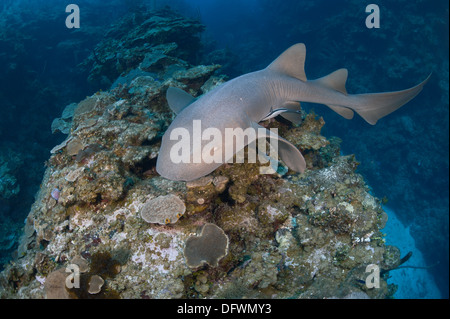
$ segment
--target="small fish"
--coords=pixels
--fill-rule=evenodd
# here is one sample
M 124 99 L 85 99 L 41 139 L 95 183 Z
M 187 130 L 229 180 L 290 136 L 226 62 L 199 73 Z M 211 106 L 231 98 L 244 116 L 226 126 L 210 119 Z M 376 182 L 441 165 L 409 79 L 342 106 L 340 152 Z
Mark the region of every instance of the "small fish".
M 367 283 L 363 280 L 359 279 L 355 279 L 356 282 L 360 284 L 364 285 Z
M 278 139 L 278 153 L 282 161 L 293 171 L 302 172 L 306 169 L 306 163 L 300 151 L 288 141 L 262 127 L 258 123 L 278 115 L 282 116 L 293 122 L 298 122 L 300 118 L 300 101 L 324 104 L 345 118 L 351 119 L 356 111 L 364 120 L 373 125 L 381 118 L 393 112 L 416 96 L 422 89 L 429 77 L 419 84 L 409 89 L 394 92 L 365 94 L 348 94 L 345 87 L 348 73 L 347 69 L 340 69 L 324 77 L 313 80 L 307 80 L 304 69 L 306 49 L 304 44 L 299 43 L 292 46 L 283 53 L 265 69 L 240 76 L 227 82 L 196 99 L 181 89 L 169 88 L 166 95 L 170 107 L 177 115 L 163 136 L 156 167 L 157 172 L 163 177 L 172 180 L 190 181 L 205 176 L 229 160 L 225 158 L 221 161 L 206 162 L 203 158 L 199 161 L 176 162 L 171 159 L 172 148 L 179 142 L 170 137 L 177 135 L 180 129 L 193 135 L 196 120 L 201 120 L 201 126 L 205 129 L 212 128 L 223 133 L 228 129 L 245 129 L 252 128 L 258 131 L 258 138 Z M 225 154 L 225 150 L 231 146 L 222 140 L 202 140 L 196 143 L 201 143 L 201 151 L 205 146 L 219 154 Z M 194 142 L 190 141 L 190 154 L 193 159 Z M 256 141 L 247 138 L 246 145 Z M 266 132 L 263 137 L 259 131 Z

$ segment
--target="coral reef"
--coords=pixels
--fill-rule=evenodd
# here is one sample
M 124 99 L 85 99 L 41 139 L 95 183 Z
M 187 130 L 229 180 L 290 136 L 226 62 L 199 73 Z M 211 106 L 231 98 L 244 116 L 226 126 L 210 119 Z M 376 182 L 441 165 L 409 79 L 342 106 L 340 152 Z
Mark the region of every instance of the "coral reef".
M 108 92 L 99 92 L 78 103 L 73 114 L 69 136 L 66 141 L 52 151 L 41 189 L 29 215 L 15 260 L 0 275 L 1 297 L 70 298 L 241 298 L 327 298 L 363 294 L 371 298 L 385 298 L 393 292 L 382 278 L 380 289 L 369 289 L 357 284 L 365 278 L 364 268 L 369 264 L 383 265 L 386 251 L 380 230 L 387 219 L 377 200 L 371 195 L 361 176 L 354 172 L 358 165 L 353 156 L 339 156 L 339 139 L 326 140 L 319 132 L 325 121 L 313 114 L 306 114 L 302 125 L 295 127 L 276 121 L 266 122 L 267 127 L 276 126 L 306 154 L 309 169 L 303 174 L 259 175 L 259 164 L 225 164 L 210 175 L 189 183 L 169 181 L 156 175 L 154 168 L 161 135 L 173 117 L 162 96 L 168 85 L 177 85 L 201 95 L 203 83 L 211 76 L 211 67 L 187 67 L 183 74 L 184 84 L 170 77 L 162 83 L 147 76 L 138 77 L 128 85 L 121 85 Z M 141 218 L 147 204 L 158 211 L 153 199 L 162 200 L 161 206 L 174 207 L 174 214 L 186 210 L 176 223 L 148 223 Z M 62 269 L 80 259 L 81 255 L 89 271 L 82 274 L 82 288 L 62 289 Z M 206 243 L 215 245 L 210 256 L 207 249 L 191 248 Z M 60 190 L 58 200 L 51 194 L 54 189 Z M 192 235 L 202 226 L 200 237 Z M 193 256 L 204 251 L 206 256 Z M 181 79 L 181 71 L 173 77 Z
M 2 104 L 0 114 L 0 220 L 13 229 L 23 227 L 23 221 L 29 212 L 40 185 L 45 168 L 43 164 L 48 158 L 48 149 L 54 146 L 61 137 L 52 135 L 49 126 L 55 116 L 61 114 L 61 107 L 72 101 L 77 101 L 93 91 L 88 91 L 85 75 L 79 73 L 77 66 L 91 53 L 91 49 L 102 36 L 104 31 L 122 9 L 84 0 L 83 9 L 84 20 L 83 28 L 76 31 L 67 29 L 64 24 L 66 13 L 59 0 L 50 0 L 43 2 L 20 1 L 0 1 L 0 70 L 0 98 Z M 0 251 L 0 259 L 10 258 L 10 252 Z M 55 124 L 55 128 L 59 126 L 65 132 L 61 123 Z M 5 164 L 8 171 L 5 176 Z M 0 241 L 4 240 L 0 234 Z
M 89 285 L 88 293 L 91 294 L 97 294 L 100 292 L 103 285 L 105 281 L 104 282 L 103 278 L 97 275 L 95 275 L 90 278 Z
M 75 105 L 68 106 L 53 128 L 68 135 L 64 142 L 52 149 L 40 190 L 26 220 L 23 233 L 13 259 L 0 274 L 0 297 L 5 298 L 386 298 L 392 296 L 395 286 L 387 284 L 385 277 L 380 278 L 380 288 L 370 289 L 364 285 L 366 265 L 373 264 L 391 269 L 397 265 L 391 248 L 385 246 L 382 232 L 387 219 L 378 200 L 372 196 L 361 175 L 355 172 L 359 164 L 353 156 L 340 156 L 339 138 L 326 139 L 320 132 L 325 121 L 313 113 L 305 113 L 302 124 L 297 127 L 276 119 L 263 124 L 269 127 L 277 127 L 282 135 L 302 150 L 308 165 L 304 175 L 284 170 L 272 175 L 259 173 L 259 163 L 225 164 L 208 176 L 189 183 L 166 180 L 156 174 L 155 165 L 162 134 L 174 117 L 163 95 L 169 86 L 179 87 L 197 96 L 220 84 L 224 78 L 213 74 L 219 65 L 194 65 L 185 60 L 195 53 L 196 35 L 202 27 L 198 24 L 165 14 L 169 21 L 155 15 L 130 30 L 121 25 L 113 27 L 106 40 L 99 45 L 86 64 L 91 66 L 90 79 L 97 83 L 104 81 L 112 85 L 110 90 L 93 94 Z M 66 268 L 74 264 L 80 269 L 80 288 L 66 286 Z M 146 221 L 147 213 L 157 218 Z M 150 38 L 156 46 L 146 45 Z
M 147 201 L 143 206 L 140 212 L 141 217 L 148 223 L 169 224 L 177 222 L 180 217 L 185 213 L 186 207 L 184 203 L 180 198 L 172 194 L 164 196 L 160 196 L 156 198 Z
M 205 263 L 216 268 L 218 266 L 218 262 L 227 255 L 229 242 L 227 236 L 221 228 L 213 224 L 208 223 L 202 226 L 200 236 L 192 236 L 187 239 L 185 244 L 184 253 L 187 265 L 192 268 L 200 267 Z
M 194 58 L 193 53 L 200 49 L 200 39 L 197 34 L 204 30 L 204 26 L 198 22 L 184 18 L 167 9 L 162 9 L 156 12 L 145 11 L 138 15 L 130 15 L 122 19 L 111 28 L 102 42 L 98 44 L 91 55 L 80 66 L 84 69 L 89 70 L 89 82 L 100 87 L 106 84 L 116 85 L 127 80 L 126 75 L 131 71 L 139 67 L 139 71 L 143 74 L 158 74 L 171 66 L 173 72 L 177 70 L 176 62 L 183 63 L 179 58 L 190 61 Z
M 66 289 L 66 279 L 68 275 L 63 267 L 59 269 L 54 271 L 48 275 L 45 281 L 44 287 L 46 294 L 47 298 L 52 299 L 69 299 L 69 293 Z
M 365 5 L 356 0 L 342 2 L 285 0 L 281 3 L 268 0 L 258 0 L 260 14 L 249 13 L 246 20 L 252 27 L 235 34 L 231 25 L 215 27 L 234 36 L 224 40 L 233 51 L 239 53 L 239 63 L 234 65 L 235 75 L 263 67 L 270 61 L 269 56 L 275 56 L 278 48 L 288 47 L 300 39 L 317 54 L 307 54 L 307 76 L 312 79 L 343 67 L 350 69 L 347 85 L 348 92 L 390 91 L 407 87 L 417 80 L 425 78 L 429 73 L 433 73 L 427 89 L 413 102 L 371 127 L 363 123 L 357 116 L 351 121 L 346 121 L 325 107 L 313 106 L 327 121 L 325 136 L 336 135 L 343 139 L 342 152 L 355 154 L 361 163 L 358 169 L 378 197 L 386 197 L 388 204 L 406 225 L 411 225 L 417 245 L 423 251 L 429 265 L 440 264 L 429 271 L 434 273 L 444 296 L 448 296 L 448 250 L 448 213 L 449 201 L 447 195 L 442 196 L 442 190 L 448 190 L 449 160 L 448 152 L 449 120 L 449 98 L 448 3 L 438 1 L 431 4 L 401 0 L 393 4 L 379 3 L 382 17 L 380 29 L 367 29 L 363 22 L 367 15 L 364 11 Z

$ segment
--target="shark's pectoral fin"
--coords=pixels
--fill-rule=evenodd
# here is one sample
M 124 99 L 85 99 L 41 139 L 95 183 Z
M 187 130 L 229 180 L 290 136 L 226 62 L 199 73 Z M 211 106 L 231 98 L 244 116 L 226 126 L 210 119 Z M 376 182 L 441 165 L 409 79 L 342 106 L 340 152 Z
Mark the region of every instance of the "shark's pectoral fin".
M 191 104 L 195 99 L 193 96 L 186 92 L 181 89 L 174 87 L 169 87 L 166 93 L 166 98 L 168 102 L 169 106 L 173 112 L 177 114 L 180 113 L 182 109 Z
M 301 109 L 301 105 L 300 102 L 296 101 L 287 101 L 283 103 L 281 107 L 284 108 L 291 110 L 298 111 L 302 110 Z
M 262 138 L 264 137 L 272 139 L 276 139 L 278 143 L 277 148 L 278 153 L 281 159 L 288 167 L 294 171 L 303 173 L 306 167 L 306 163 L 304 158 L 300 151 L 292 144 L 290 142 L 276 134 L 263 127 L 258 124 L 253 122 L 252 127 L 256 130 L 258 134 L 258 138 Z
M 300 113 L 301 107 L 300 102 L 294 101 L 287 101 L 281 106 L 283 107 L 293 111 L 294 112 L 285 112 L 281 114 L 280 115 L 284 118 L 295 124 L 300 124 L 302 121 L 302 116 L 301 111 Z
M 278 147 L 279 155 L 282 160 L 288 167 L 294 171 L 303 173 L 306 167 L 306 163 L 304 158 L 300 151 L 296 147 L 286 140 L 280 137 L 278 139 L 279 142 Z
M 296 112 L 285 112 L 279 115 L 283 116 L 282 117 L 295 124 L 300 124 L 302 121 L 302 114 L 298 111 Z

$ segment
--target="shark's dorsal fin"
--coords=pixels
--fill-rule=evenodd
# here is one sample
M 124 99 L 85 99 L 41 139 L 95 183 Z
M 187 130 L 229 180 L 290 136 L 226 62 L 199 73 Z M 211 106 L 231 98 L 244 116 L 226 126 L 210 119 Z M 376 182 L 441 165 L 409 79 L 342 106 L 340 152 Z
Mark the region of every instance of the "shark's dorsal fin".
M 348 70 L 344 68 L 335 71 L 330 74 L 316 80 L 315 81 L 326 87 L 333 89 L 347 95 L 346 87 L 345 87 L 348 75 Z
M 275 60 L 266 68 L 271 70 L 288 75 L 292 76 L 303 81 L 307 81 L 306 75 L 304 69 L 306 53 L 306 48 L 303 43 L 299 43 L 292 46 L 285 51 Z
M 174 87 L 169 87 L 166 93 L 166 98 L 168 102 L 170 108 L 173 112 L 177 114 L 181 112 L 181 110 L 193 102 L 195 98 L 193 96 L 186 92 L 181 89 Z

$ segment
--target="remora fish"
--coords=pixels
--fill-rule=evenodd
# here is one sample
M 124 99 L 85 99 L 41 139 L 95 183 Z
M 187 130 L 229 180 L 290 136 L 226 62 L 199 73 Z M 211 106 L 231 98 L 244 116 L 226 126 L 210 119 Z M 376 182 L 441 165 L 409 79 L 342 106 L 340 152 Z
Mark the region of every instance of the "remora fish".
M 156 167 L 157 172 L 166 179 L 175 180 L 190 181 L 209 174 L 229 159 L 223 157 L 223 161 L 208 163 L 202 160 L 192 160 L 192 154 L 200 145 L 193 141 L 189 143 L 190 160 L 186 162 L 174 162 L 170 152 L 179 141 L 175 130 L 181 128 L 191 136 L 194 134 L 194 120 L 201 120 L 201 129 L 215 128 L 224 133 L 226 128 L 234 129 L 263 128 L 257 123 L 280 114 L 295 123 L 299 119 L 300 101 L 324 104 L 348 120 L 354 117 L 354 111 L 370 124 L 374 125 L 381 118 L 396 110 L 416 96 L 422 89 L 429 77 L 419 84 L 409 89 L 394 92 L 363 94 L 347 94 L 345 86 L 348 74 L 347 69 L 340 69 L 324 77 L 314 80 L 307 80 L 304 70 L 306 51 L 305 45 L 300 43 L 292 46 L 283 53 L 265 69 L 240 76 L 227 82 L 196 99 L 181 89 L 169 88 L 166 95 L 170 107 L 177 115 L 163 136 Z M 297 172 L 304 172 L 306 165 L 303 156 L 296 147 L 278 135 L 274 135 L 264 129 L 267 134 L 257 138 L 266 137 L 278 139 L 278 153 L 282 161 L 291 169 Z M 212 149 L 223 154 L 226 146 L 226 140 L 219 140 Z M 200 139 L 201 147 L 215 143 L 207 139 Z M 246 144 L 253 142 L 249 139 Z

